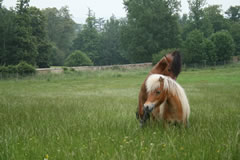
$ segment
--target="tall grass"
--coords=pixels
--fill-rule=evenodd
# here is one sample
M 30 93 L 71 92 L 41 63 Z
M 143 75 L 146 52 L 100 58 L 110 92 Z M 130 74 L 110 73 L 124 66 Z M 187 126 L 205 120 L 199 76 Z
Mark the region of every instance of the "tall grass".
M 218 159 L 234 159 L 236 160 L 240 158 L 240 81 L 240 67 L 228 67 L 213 70 L 209 69 L 183 72 L 179 76 L 178 81 L 185 89 L 190 102 L 191 111 L 190 120 L 190 127 L 186 129 L 171 126 L 168 128 L 163 128 L 161 123 L 151 123 L 146 127 L 142 129 L 135 117 L 135 113 L 137 105 L 137 99 L 140 86 L 147 74 L 149 69 L 131 71 L 121 70 L 114 70 L 87 72 L 69 72 L 64 74 L 54 75 L 53 74 L 32 76 L 21 79 L 0 80 L 0 159 L 5 160 L 43 159 L 44 155 L 49 154 L 49 160 L 57 159 L 61 160 L 82 159 L 124 159 L 145 159 L 185 159 L 198 160 L 207 159 L 211 160 Z

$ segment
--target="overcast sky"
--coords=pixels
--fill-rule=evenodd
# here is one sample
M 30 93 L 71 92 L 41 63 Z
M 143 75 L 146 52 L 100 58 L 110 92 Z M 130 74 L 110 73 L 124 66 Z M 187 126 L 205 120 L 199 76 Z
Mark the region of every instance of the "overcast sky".
M 113 14 L 118 18 L 127 16 L 123 4 L 123 0 L 31 0 L 30 3 L 31 6 L 35 6 L 42 9 L 44 8 L 51 7 L 61 8 L 63 6 L 68 6 L 73 19 L 78 23 L 84 23 L 87 16 L 88 11 L 88 7 L 89 8 L 94 11 L 97 18 L 103 18 L 107 19 L 113 15 Z M 217 5 L 222 5 L 223 12 L 224 11 L 225 11 L 231 6 L 240 5 L 240 0 L 206 0 L 208 5 L 219 4 Z M 11 7 L 15 7 L 16 3 L 17 0 L 3 0 L 3 5 L 8 8 Z M 187 0 L 181 0 L 181 2 L 182 8 L 181 6 L 182 13 L 187 13 L 189 12 Z

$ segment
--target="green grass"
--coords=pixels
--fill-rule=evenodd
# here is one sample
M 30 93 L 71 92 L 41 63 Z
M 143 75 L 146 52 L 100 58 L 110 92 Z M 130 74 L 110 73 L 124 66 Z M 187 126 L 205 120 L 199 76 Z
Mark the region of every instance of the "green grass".
M 155 159 L 162 160 L 175 159 L 184 160 L 223 159 L 221 160 L 240 159 L 240 66 L 236 67 L 219 68 L 214 70 L 209 69 L 183 72 L 179 75 L 178 82 L 184 87 L 189 100 L 191 109 L 190 122 L 190 128 L 186 129 L 171 126 L 168 128 L 163 128 L 161 124 L 151 123 L 146 127 L 142 129 L 135 117 L 135 113 L 137 105 L 137 99 L 140 86 L 147 74 L 149 69 L 125 71 L 112 70 L 89 72 L 78 72 L 56 75 L 50 74 L 20 79 L 0 80 L 0 160 L 30 160 L 43 159 L 44 155 L 49 154 L 49 160 L 61 160 L 82 159 L 87 160 L 97 159 L 104 160 L 108 159 L 137 160 Z

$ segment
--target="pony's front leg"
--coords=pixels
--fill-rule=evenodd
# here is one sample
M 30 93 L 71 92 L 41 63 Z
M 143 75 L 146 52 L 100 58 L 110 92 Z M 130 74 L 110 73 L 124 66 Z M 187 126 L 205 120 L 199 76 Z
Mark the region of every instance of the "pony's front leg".
M 190 126 L 189 120 L 185 120 L 183 123 L 185 128 L 189 128 Z

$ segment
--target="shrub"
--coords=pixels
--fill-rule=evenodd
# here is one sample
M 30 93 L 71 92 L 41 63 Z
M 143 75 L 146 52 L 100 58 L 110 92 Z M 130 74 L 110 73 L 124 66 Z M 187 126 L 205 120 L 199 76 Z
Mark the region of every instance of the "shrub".
M 184 55 L 183 59 L 184 63 L 191 64 L 199 64 L 203 62 L 203 60 L 206 60 L 206 56 L 204 51 L 203 50 L 203 43 L 205 39 L 204 36 L 203 32 L 202 32 L 199 30 L 194 30 L 189 33 L 188 34 L 186 39 L 183 44 L 184 54 Z
M 35 68 L 31 65 L 23 61 L 21 62 L 16 66 L 17 68 L 17 72 L 21 75 L 31 74 L 36 72 Z
M 17 74 L 17 73 L 21 75 L 25 75 L 34 73 L 36 72 L 35 68 L 31 65 L 25 62 L 20 62 L 18 65 L 14 66 L 15 65 L 4 66 L 0 66 L 0 71 L 1 75 L 6 76 L 8 76 L 10 74 Z
M 17 67 L 18 66 L 10 65 L 9 66 L 5 68 L 7 68 L 7 73 L 14 74 L 16 74 L 18 72 Z
M 86 54 L 79 50 L 77 50 L 75 51 L 68 56 L 65 62 L 65 65 L 68 66 L 92 66 L 93 64 L 93 62 L 91 60 Z
M 154 66 L 157 62 L 158 64 L 158 62 L 162 57 L 168 53 L 172 52 L 178 49 L 174 48 L 170 48 L 172 49 L 167 49 L 163 50 L 160 52 L 156 54 L 153 54 L 152 57 L 152 63 Z
M 216 48 L 214 44 L 211 40 L 207 39 L 206 38 L 203 42 L 203 51 L 205 56 L 206 54 L 206 64 L 210 65 L 214 65 L 215 64 L 217 59 L 216 52 Z
M 0 66 L 0 73 L 2 74 L 6 74 L 8 71 L 8 67 L 4 66 Z
M 64 72 L 68 71 L 68 68 L 66 67 L 64 67 L 62 68 Z
M 231 60 L 230 59 L 233 54 L 234 56 L 235 46 L 232 36 L 226 31 L 220 31 L 211 35 L 210 39 L 214 44 L 216 47 L 216 49 L 217 61 L 220 62 Z

